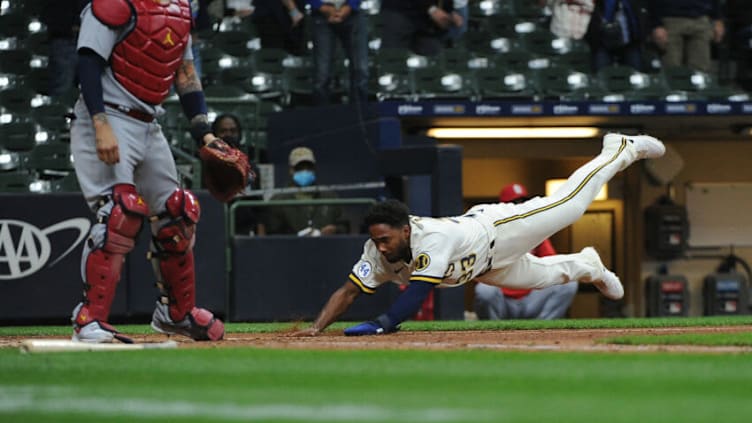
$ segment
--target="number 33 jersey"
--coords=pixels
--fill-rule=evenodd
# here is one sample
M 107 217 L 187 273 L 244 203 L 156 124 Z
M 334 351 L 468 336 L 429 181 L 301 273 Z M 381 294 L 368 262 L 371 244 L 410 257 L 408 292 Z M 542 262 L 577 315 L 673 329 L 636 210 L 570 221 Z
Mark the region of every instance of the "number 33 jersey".
M 493 225 L 482 216 L 470 214 L 456 217 L 433 218 L 410 216 L 410 245 L 412 258 L 409 263 L 402 261 L 390 264 L 379 251 L 372 240 L 366 241 L 363 253 L 359 261 L 355 264 L 348 278 L 365 293 L 373 293 L 378 286 L 390 281 L 400 284 L 407 284 L 412 281 L 423 281 L 446 287 L 462 285 L 490 269 L 494 237 Z

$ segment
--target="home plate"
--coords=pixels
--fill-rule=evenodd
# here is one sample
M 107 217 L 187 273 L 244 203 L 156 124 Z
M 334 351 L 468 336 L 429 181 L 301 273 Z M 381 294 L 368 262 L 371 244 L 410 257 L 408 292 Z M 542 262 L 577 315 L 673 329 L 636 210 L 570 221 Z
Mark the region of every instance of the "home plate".
M 178 343 L 172 340 L 156 343 L 135 343 L 131 344 L 121 343 L 91 343 L 68 340 L 54 339 L 27 339 L 22 342 L 20 346 L 20 350 L 25 353 L 71 352 L 92 351 L 119 351 L 134 350 L 157 349 L 172 349 L 177 348 Z

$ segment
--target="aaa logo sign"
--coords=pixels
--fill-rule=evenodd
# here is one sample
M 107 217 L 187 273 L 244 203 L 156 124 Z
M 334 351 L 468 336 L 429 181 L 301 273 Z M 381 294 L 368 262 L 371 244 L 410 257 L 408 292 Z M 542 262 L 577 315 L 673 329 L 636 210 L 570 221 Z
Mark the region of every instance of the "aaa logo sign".
M 0 280 L 19 279 L 35 273 L 47 264 L 52 253 L 52 246 L 48 236 L 57 232 L 70 229 L 77 231 L 76 239 L 66 250 L 49 264 L 51 266 L 63 259 L 82 241 L 89 231 L 90 223 L 88 219 L 82 218 L 74 218 L 51 225 L 44 229 L 40 229 L 33 225 L 23 221 L 15 220 L 0 220 Z

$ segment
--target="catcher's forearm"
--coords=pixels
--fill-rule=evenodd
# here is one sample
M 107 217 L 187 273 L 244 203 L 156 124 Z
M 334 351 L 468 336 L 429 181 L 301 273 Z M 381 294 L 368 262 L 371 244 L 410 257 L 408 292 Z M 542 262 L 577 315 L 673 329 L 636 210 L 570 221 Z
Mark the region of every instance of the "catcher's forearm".
M 312 327 L 316 332 L 321 332 L 332 323 L 343 313 L 348 309 L 360 292 L 359 289 L 349 282 L 346 282 L 343 286 L 333 293 L 313 324 Z

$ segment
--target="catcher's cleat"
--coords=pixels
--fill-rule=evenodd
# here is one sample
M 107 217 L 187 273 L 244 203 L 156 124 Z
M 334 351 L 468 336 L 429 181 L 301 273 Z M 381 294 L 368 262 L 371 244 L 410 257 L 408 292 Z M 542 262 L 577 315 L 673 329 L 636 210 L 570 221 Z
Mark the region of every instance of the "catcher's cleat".
M 221 340 L 224 335 L 224 326 L 223 322 L 206 309 L 195 307 L 179 322 L 174 322 L 169 316 L 169 307 L 159 302 L 158 301 L 152 317 L 151 327 L 158 332 L 169 335 L 182 335 L 198 341 L 208 340 L 213 341 Z
M 72 338 L 73 341 L 92 343 L 110 343 L 116 340 L 121 342 L 130 344 L 134 342 L 132 339 L 119 333 L 113 326 L 105 322 L 101 322 L 97 320 L 91 320 L 84 324 L 78 324 L 82 321 L 86 321 L 87 309 L 83 305 L 83 303 L 79 303 L 73 312 L 71 320 L 73 324 L 74 332 Z
M 611 271 L 604 266 L 597 252 L 591 247 L 586 247 L 581 252 L 592 265 L 601 273 L 592 275 L 592 284 L 606 297 L 613 300 L 617 300 L 622 298 L 624 294 L 624 290 L 619 278 Z

